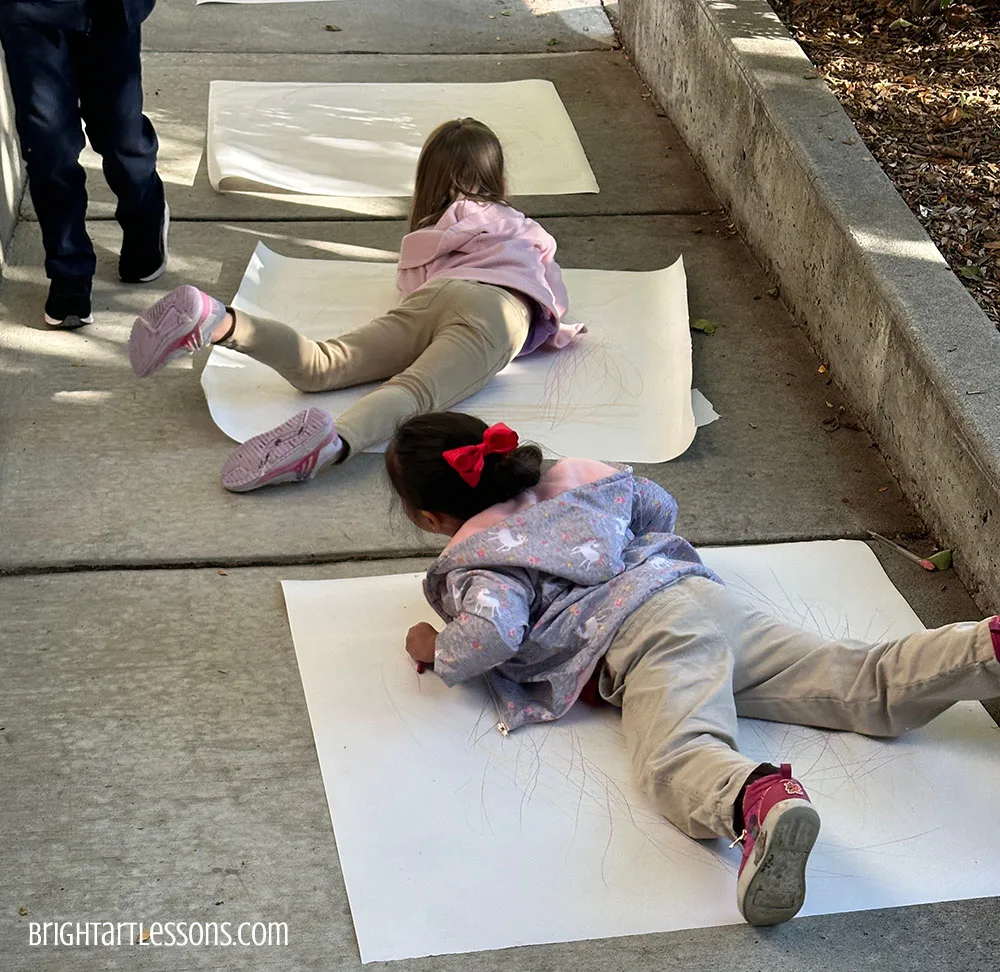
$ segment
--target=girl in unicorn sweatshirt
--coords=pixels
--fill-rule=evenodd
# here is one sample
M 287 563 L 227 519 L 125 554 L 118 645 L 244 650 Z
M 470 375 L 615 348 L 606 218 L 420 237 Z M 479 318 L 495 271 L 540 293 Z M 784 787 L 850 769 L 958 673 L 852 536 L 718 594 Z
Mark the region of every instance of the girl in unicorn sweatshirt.
M 449 685 L 484 676 L 497 702 L 501 732 L 562 717 L 589 686 L 622 712 L 622 731 L 638 782 L 659 811 L 693 839 L 723 837 L 743 845 L 736 895 L 742 913 L 750 924 L 772 925 L 794 917 L 804 902 L 806 861 L 819 831 L 819 814 L 788 765 L 759 764 L 738 751 L 737 716 L 889 737 L 923 725 L 957 701 L 1000 697 L 1000 618 L 960 623 L 877 643 L 831 639 L 773 618 L 726 587 L 676 531 L 677 503 L 659 486 L 623 468 L 582 459 L 563 459 L 543 473 L 540 453 L 503 424 L 488 428 L 473 416 L 448 413 L 412 418 L 397 431 L 386 455 L 388 477 L 413 523 L 450 540 L 426 573 L 425 595 L 445 623 L 440 631 L 423 622 L 407 633 L 406 651 Z

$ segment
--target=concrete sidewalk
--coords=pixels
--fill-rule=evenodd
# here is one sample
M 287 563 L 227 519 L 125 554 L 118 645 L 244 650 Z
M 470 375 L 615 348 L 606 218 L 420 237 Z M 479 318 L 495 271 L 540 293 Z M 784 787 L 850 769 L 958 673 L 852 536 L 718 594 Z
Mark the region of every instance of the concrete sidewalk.
M 232 445 L 211 422 L 196 378 L 204 358 L 141 383 L 131 375 L 124 346 L 134 313 L 172 287 L 186 280 L 231 298 L 258 237 L 288 256 L 330 257 L 340 244 L 362 248 L 371 259 L 390 259 L 403 232 L 404 200 L 325 200 L 274 194 L 216 194 L 208 186 L 203 158 L 208 81 L 216 78 L 332 80 L 554 80 L 602 184 L 598 196 L 523 197 L 517 202 L 554 232 L 565 266 L 650 270 L 685 254 L 692 314 L 720 324 L 714 336 L 695 334 L 695 381 L 723 415 L 675 463 L 637 468 L 679 497 L 681 531 L 701 544 L 919 533 L 923 529 L 863 431 L 824 431 L 823 422 L 844 402 L 720 209 L 685 148 L 616 49 L 599 0 L 339 0 L 329 3 L 194 6 L 194 0 L 162 0 L 147 29 L 146 87 L 149 110 L 158 125 L 173 216 L 170 273 L 149 287 L 125 287 L 113 277 L 119 234 L 100 175 L 91 175 L 92 231 L 99 254 L 94 325 L 77 333 L 48 332 L 38 325 L 45 293 L 38 228 L 26 206 L 0 296 L 0 684 L 0 877 L 5 911 L 0 923 L 0 968 L 28 972 L 127 969 L 342 970 L 361 966 L 278 581 L 284 579 L 419 570 L 431 548 L 425 538 L 391 520 L 379 458 L 368 455 L 309 484 L 235 497 L 218 486 L 218 470 Z M 724 969 L 992 969 L 996 952 L 995 902 L 963 902 L 877 913 L 804 919 L 772 932 L 735 927 L 402 962 L 413 969 Z M 290 946 L 281 950 L 29 948 L 28 921 L 140 918 L 289 921 Z M 890 575 L 927 625 L 971 617 L 976 610 L 952 574 L 932 575 L 879 550 Z

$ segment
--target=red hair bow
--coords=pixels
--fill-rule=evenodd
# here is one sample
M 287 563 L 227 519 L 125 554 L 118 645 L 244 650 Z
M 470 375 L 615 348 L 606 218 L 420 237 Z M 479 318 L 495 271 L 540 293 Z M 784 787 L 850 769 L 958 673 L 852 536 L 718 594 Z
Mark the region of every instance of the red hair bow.
M 502 423 L 497 423 L 485 430 L 481 444 L 465 446 L 444 451 L 441 455 L 451 467 L 456 470 L 465 482 L 474 489 L 479 484 L 484 466 L 485 457 L 490 454 L 507 454 L 518 446 L 518 434 Z

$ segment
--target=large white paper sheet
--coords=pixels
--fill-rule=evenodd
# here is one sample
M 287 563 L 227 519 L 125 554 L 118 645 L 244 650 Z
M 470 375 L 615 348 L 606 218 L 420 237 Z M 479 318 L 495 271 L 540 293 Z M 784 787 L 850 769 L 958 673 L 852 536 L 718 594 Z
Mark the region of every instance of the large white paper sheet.
M 649 272 L 564 269 L 574 319 L 585 321 L 589 331 L 572 346 L 557 352 L 539 351 L 513 361 L 488 386 L 456 407 L 491 422 L 505 421 L 525 439 L 538 442 L 549 455 L 653 463 L 674 459 L 689 447 L 696 429 L 691 393 L 691 345 L 683 264 L 679 258 L 670 268 Z M 313 339 L 332 338 L 385 311 L 397 302 L 394 264 L 296 259 L 279 256 L 259 242 L 233 304 L 250 314 L 282 320 Z M 374 386 L 308 395 L 298 392 L 271 369 L 238 352 L 215 347 L 201 376 L 212 418 L 225 433 L 239 442 L 271 428 L 312 404 L 338 416 Z M 700 418 L 711 421 L 713 412 L 699 401 Z
M 493 727 L 497 716 L 483 684 L 448 689 L 432 674 L 417 676 L 402 648 L 407 627 L 423 619 L 441 625 L 422 599 L 419 574 L 282 584 L 363 962 L 708 926 L 742 921 L 734 903 L 739 852 L 720 841 L 695 843 L 666 823 L 632 784 L 616 710 L 578 707 L 555 725 L 526 728 L 503 738 Z M 791 761 L 822 815 L 823 828 L 810 862 L 805 916 L 1000 894 L 1000 871 L 991 840 L 1000 801 L 997 728 L 979 704 L 963 702 L 920 730 L 892 742 L 751 720 L 741 721 L 740 748 L 757 760 Z M 864 544 L 847 540 L 703 550 L 705 560 L 740 591 L 780 616 L 833 635 L 877 639 L 920 630 L 921 624 Z
M 227 189 L 226 180 L 241 180 L 278 189 L 314 195 L 350 197 L 409 196 L 413 190 L 417 158 L 427 136 L 439 124 L 452 118 L 472 116 L 492 127 L 503 143 L 510 194 L 596 193 L 600 190 L 572 123 L 553 84 L 543 79 L 493 83 L 393 83 L 389 84 L 237 82 L 221 80 L 210 83 L 207 153 L 209 177 L 214 189 Z

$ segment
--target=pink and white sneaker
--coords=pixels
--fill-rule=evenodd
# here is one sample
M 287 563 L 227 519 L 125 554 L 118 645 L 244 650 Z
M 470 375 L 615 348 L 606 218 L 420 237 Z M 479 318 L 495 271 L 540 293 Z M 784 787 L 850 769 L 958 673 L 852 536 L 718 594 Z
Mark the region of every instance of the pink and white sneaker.
M 222 468 L 222 484 L 228 490 L 235 492 L 247 492 L 266 485 L 311 479 L 320 468 L 340 457 L 345 445 L 336 431 L 333 420 L 327 413 L 317 408 L 308 408 L 274 429 L 248 439 L 231 454 Z
M 748 923 L 757 926 L 775 925 L 792 919 L 803 906 L 806 891 L 805 872 L 807 860 L 819 833 L 820 819 L 801 784 L 792 777 L 790 764 L 782 764 L 779 773 L 761 777 L 746 787 L 743 799 L 744 832 L 739 839 L 743 846 L 743 855 L 738 877 L 737 898 L 739 909 Z
M 173 359 L 192 353 L 210 342 L 212 334 L 227 314 L 225 306 L 219 301 L 191 285 L 184 285 L 173 290 L 138 317 L 133 324 L 129 344 L 130 361 L 135 374 L 141 377 L 149 376 Z

